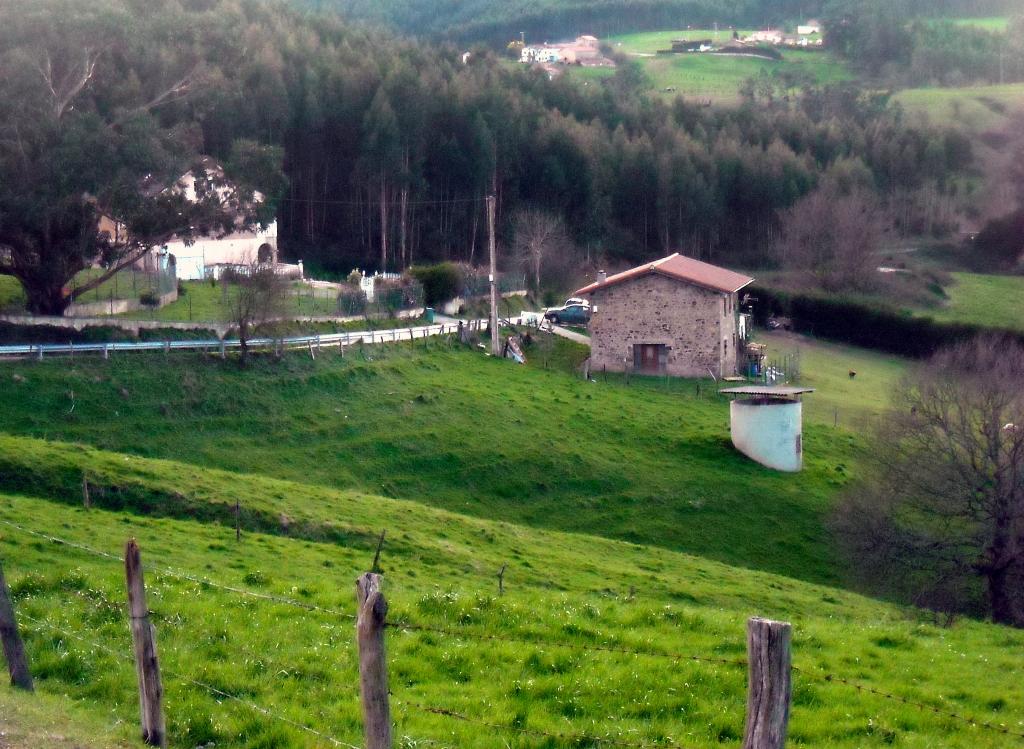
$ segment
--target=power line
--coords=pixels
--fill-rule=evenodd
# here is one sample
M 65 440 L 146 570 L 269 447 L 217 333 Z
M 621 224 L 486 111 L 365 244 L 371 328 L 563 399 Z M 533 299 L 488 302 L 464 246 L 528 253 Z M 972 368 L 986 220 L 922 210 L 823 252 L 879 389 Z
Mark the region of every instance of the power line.
M 297 198 L 283 197 L 278 201 L 283 202 L 354 206 L 360 207 L 365 206 L 370 208 L 377 207 L 383 204 L 392 207 L 401 207 L 403 202 L 399 200 L 387 200 L 383 201 L 375 200 L 349 200 L 306 198 Z M 431 200 L 409 200 L 404 202 L 405 206 L 430 206 L 475 203 L 484 203 L 487 197 L 473 197 L 471 198 L 455 198 Z

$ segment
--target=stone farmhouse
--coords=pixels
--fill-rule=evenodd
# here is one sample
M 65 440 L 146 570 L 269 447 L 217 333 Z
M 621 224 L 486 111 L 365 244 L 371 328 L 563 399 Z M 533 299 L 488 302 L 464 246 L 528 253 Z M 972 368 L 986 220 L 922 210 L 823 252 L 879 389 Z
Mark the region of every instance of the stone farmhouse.
M 713 376 L 719 378 L 735 374 L 742 344 L 738 329 L 738 292 L 755 280 L 747 276 L 675 253 L 669 256 L 611 276 L 600 274 L 597 281 L 577 291 L 576 295 L 591 299 L 591 371 L 626 371 L 687 377 Z

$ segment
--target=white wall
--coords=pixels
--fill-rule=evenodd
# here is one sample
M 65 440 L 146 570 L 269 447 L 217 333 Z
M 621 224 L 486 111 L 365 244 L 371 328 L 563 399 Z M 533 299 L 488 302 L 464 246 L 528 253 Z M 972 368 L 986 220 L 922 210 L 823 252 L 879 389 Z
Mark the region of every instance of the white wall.
M 177 278 L 185 280 L 199 280 L 204 278 L 207 266 L 222 264 L 246 264 L 257 260 L 259 247 L 269 243 L 273 249 L 274 262 L 277 256 L 277 224 L 273 221 L 265 230 L 228 236 L 220 239 L 208 238 L 201 238 L 188 246 L 181 240 L 171 242 L 166 245 L 167 251 L 175 256 Z
M 802 402 L 774 399 L 762 399 L 750 400 L 736 399 L 730 405 L 732 443 L 740 452 L 761 464 L 779 471 L 795 472 L 802 470 Z

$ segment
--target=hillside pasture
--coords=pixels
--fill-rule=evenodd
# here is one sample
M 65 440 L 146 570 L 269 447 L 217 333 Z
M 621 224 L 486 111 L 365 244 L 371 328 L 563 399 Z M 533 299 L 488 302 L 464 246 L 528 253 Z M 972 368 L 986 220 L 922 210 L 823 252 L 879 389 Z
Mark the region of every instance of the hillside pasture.
M 138 710 L 123 603 L 123 572 L 117 558 L 127 537 L 139 539 L 164 673 L 169 732 L 173 747 L 313 747 L 319 740 L 277 719 L 278 715 L 349 744 L 360 743 L 352 580 L 369 565 L 379 528 L 389 530 L 381 561 L 389 604 L 388 654 L 396 734 L 402 747 L 443 745 L 482 749 L 507 740 L 510 746 L 600 746 L 601 739 L 651 745 L 710 747 L 738 741 L 742 733 L 745 681 L 744 622 L 755 613 L 793 621 L 795 674 L 790 740 L 796 744 L 837 747 L 1001 747 L 1008 737 L 941 714 L 952 712 L 1021 732 L 1024 697 L 1017 688 L 1024 633 L 964 620 L 944 628 L 931 616 L 837 590 L 652 547 L 469 518 L 412 502 L 24 438 L 0 438 L 0 456 L 36 467 L 17 494 L 0 494 L 0 542 L 40 690 L 49 695 L 65 694 L 83 709 L 133 726 Z M 85 511 L 69 470 L 93 481 L 95 506 Z M 824 678 L 830 673 L 897 696 L 888 700 Z M 242 501 L 242 538 L 237 542 L 230 520 L 235 500 Z M 60 537 L 87 549 L 54 544 L 21 529 Z M 497 596 L 496 571 L 506 563 L 505 596 Z M 428 709 L 452 710 L 471 719 L 463 722 Z M 559 734 L 540 742 L 520 730 Z
M 808 469 L 795 477 L 768 471 L 737 454 L 728 440 L 728 405 L 710 382 L 655 380 L 646 385 L 585 381 L 567 371 L 575 361 L 573 344 L 559 344 L 546 355 L 540 343 L 525 352 L 534 366 L 521 367 L 439 340 L 349 350 L 344 360 L 334 351 L 313 360 L 303 355 L 258 359 L 246 369 L 212 358 L 137 355 L 88 360 L 29 362 L 5 365 L 4 380 L 17 374 L 25 380 L 11 385 L 13 397 L 0 400 L 0 420 L 6 433 L 90 444 L 108 450 L 410 499 L 466 514 L 561 530 L 584 532 L 697 553 L 734 564 L 768 569 L 820 582 L 839 580 L 834 552 L 821 522 L 837 492 L 855 475 L 861 443 L 854 435 L 811 423 L 806 434 Z M 0 472 L 0 491 L 17 487 L 17 474 L 11 466 Z M 750 500 L 764 497 L 768 512 Z
M 792 74 L 820 84 L 832 83 L 850 79 L 852 74 L 845 65 L 826 52 L 798 50 L 782 50 L 783 59 L 779 61 L 750 56 L 701 54 L 655 55 L 656 50 L 670 49 L 672 39 L 715 39 L 714 29 L 688 29 L 623 35 L 609 38 L 609 42 L 618 51 L 624 52 L 641 65 L 650 80 L 652 89 L 666 95 L 702 98 L 725 104 L 738 102 L 740 88 L 747 79 L 764 74 L 773 75 Z M 731 37 L 731 30 L 723 29 L 718 32 L 718 40 L 724 43 Z M 741 35 L 750 32 L 742 29 Z
M 1009 28 L 1010 18 L 1005 16 L 994 16 L 992 17 L 969 17 L 949 19 L 956 25 L 964 26 L 968 26 L 995 32 L 1004 32 Z
M 1024 276 L 995 275 L 959 272 L 952 274 L 955 283 L 944 288 L 949 301 L 940 307 L 921 312 L 938 320 L 971 323 L 989 327 L 1024 331 Z
M 907 89 L 893 94 L 892 101 L 901 106 L 909 117 L 940 125 L 957 125 L 970 132 L 979 133 L 1000 128 L 1008 123 L 1010 114 L 1024 110 L 1024 82 L 998 85 L 982 85 L 959 87 L 934 87 Z

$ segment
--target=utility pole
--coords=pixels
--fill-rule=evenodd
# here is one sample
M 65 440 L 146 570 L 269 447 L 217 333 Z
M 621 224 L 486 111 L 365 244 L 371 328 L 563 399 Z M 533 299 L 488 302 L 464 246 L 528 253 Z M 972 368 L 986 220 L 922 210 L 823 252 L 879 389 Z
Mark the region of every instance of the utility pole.
M 496 272 L 495 208 L 495 196 L 492 194 L 487 196 L 487 211 L 489 239 L 490 270 L 489 274 L 490 290 L 490 314 L 491 350 L 492 356 L 501 356 L 501 350 L 499 341 L 497 307 L 498 303 L 498 298 Z

